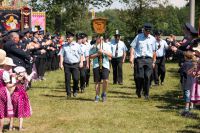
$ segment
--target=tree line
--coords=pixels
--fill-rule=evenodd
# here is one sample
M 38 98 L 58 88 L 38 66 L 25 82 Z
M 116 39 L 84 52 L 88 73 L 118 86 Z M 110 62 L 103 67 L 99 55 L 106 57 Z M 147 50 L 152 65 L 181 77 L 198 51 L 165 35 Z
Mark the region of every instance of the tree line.
M 173 6 L 168 4 L 168 0 L 163 1 L 162 3 L 157 0 L 117 0 L 126 5 L 126 8 L 121 10 L 117 9 L 111 9 L 95 13 L 97 17 L 104 17 L 108 19 L 108 22 L 106 34 L 113 35 L 117 28 L 123 36 L 134 36 L 141 27 L 143 26 L 144 22 L 149 22 L 153 24 L 155 29 L 162 29 L 165 35 L 173 34 L 178 35 L 183 35 L 182 27 L 185 22 L 189 22 L 189 2 L 185 7 L 179 8 Z M 92 13 L 90 7 L 93 6 L 99 8 L 111 5 L 114 0 L 32 0 L 30 4 L 33 8 L 33 10 L 42 11 L 46 11 L 47 15 L 47 30 L 50 32 L 63 32 L 67 30 L 74 32 L 84 32 L 92 35 L 93 32 L 91 26 L 91 17 Z M 198 28 L 198 20 L 200 16 L 200 10 L 197 5 L 200 5 L 200 1 L 196 0 L 196 22 L 195 27 Z

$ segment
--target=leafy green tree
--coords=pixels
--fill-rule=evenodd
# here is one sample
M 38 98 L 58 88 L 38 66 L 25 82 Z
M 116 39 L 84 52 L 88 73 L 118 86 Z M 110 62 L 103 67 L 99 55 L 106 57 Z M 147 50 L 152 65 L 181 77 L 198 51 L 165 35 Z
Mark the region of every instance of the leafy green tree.
M 121 2 L 124 2 L 127 6 L 128 9 L 123 13 L 122 12 L 122 16 L 129 16 L 126 18 L 125 19 L 127 23 L 127 28 L 129 29 L 129 33 L 134 34 L 136 34 L 139 28 L 141 28 L 143 26 L 145 18 L 146 18 L 147 9 L 153 8 L 152 7 L 153 5 L 157 5 L 158 4 L 157 0 L 121 0 Z
M 87 20 L 88 18 L 88 12 L 89 4 L 91 4 L 95 6 L 96 7 L 107 6 L 111 4 L 112 2 L 112 0 L 32 0 L 32 2 L 30 3 L 34 10 L 41 11 L 46 11 L 47 15 L 47 27 L 49 31 L 57 30 L 58 32 L 68 30 L 76 31 L 77 30 L 86 32 L 90 30 L 88 28 L 90 24 Z
M 103 17 L 107 18 L 107 27 L 106 34 L 110 36 L 111 37 L 115 34 L 116 30 L 120 30 L 119 31 L 122 36 L 126 36 L 127 35 L 126 30 L 127 30 L 126 28 L 126 24 L 123 20 L 119 14 L 121 13 L 121 10 L 115 9 L 111 9 L 113 10 L 106 10 L 102 12 L 99 12 L 95 15 L 98 17 Z

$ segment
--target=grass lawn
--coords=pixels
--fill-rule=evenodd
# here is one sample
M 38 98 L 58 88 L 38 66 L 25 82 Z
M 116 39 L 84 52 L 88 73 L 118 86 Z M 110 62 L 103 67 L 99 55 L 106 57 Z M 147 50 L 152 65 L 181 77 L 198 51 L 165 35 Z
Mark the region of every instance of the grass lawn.
M 179 77 L 177 72 L 178 68 L 178 64 L 168 63 L 167 66 L 167 73 L 164 86 L 152 87 L 150 91 L 150 100 L 148 101 L 144 100 L 144 98 L 138 99 L 135 93 L 135 87 L 133 79 L 133 71 L 128 63 L 124 65 L 124 86 L 116 85 L 112 85 L 112 73 L 111 71 L 108 93 L 108 100 L 104 103 L 100 102 L 95 104 L 94 100 L 95 94 L 93 80 L 93 76 L 91 76 L 90 82 L 90 86 L 87 88 L 85 93 L 79 94 L 77 98 L 73 98 L 69 100 L 65 99 L 64 77 L 64 73 L 60 70 L 52 72 L 48 72 L 46 76 L 47 80 L 33 83 L 33 87 L 28 92 L 30 98 L 33 111 L 32 117 L 24 120 L 24 125 L 26 129 L 25 133 L 69 133 L 73 132 L 78 133 L 112 133 L 116 132 L 129 133 L 164 133 L 187 132 L 200 132 L 200 119 L 185 118 L 180 116 L 180 112 L 184 105 L 183 101 L 177 97 L 182 94 L 179 88 Z M 192 111 L 198 115 L 200 117 L 200 111 Z M 15 127 L 19 123 L 15 120 Z

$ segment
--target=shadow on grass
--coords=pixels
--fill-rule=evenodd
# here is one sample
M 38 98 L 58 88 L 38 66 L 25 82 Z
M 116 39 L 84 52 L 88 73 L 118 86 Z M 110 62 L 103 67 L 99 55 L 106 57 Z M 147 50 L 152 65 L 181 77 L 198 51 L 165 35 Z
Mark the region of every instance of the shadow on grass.
M 199 123 L 195 125 L 187 126 L 186 125 L 186 129 L 177 131 L 177 133 L 200 133 L 200 121 L 199 119 Z
M 55 82 L 61 84 L 65 83 L 65 81 L 63 80 L 59 80 Z
M 9 130 L 9 124 L 5 124 L 7 125 L 4 125 L 3 129 L 3 133 L 6 132 L 18 131 L 19 131 L 19 127 L 17 126 L 13 126 L 13 127 L 12 131 Z
M 57 86 L 53 87 L 49 87 L 48 89 L 55 90 L 65 90 L 65 86 Z
M 165 112 L 169 112 L 176 111 L 178 116 L 190 119 L 198 120 L 198 124 L 194 125 L 190 125 L 185 127 L 185 129 L 176 131 L 179 133 L 200 133 L 200 116 L 196 113 L 192 112 L 190 112 L 187 114 L 183 114 L 183 112 L 181 111 L 184 107 L 184 103 L 183 98 L 179 98 L 180 94 L 181 96 L 182 94 L 180 90 L 175 90 L 167 92 L 165 94 L 161 95 L 154 95 L 150 98 L 155 101 L 163 102 L 165 103 L 161 106 L 155 106 L 161 110 L 159 111 Z M 198 130 L 199 132 L 197 132 Z
M 78 101 L 90 101 L 94 102 L 94 99 L 90 98 L 86 98 L 76 97 L 77 98 L 73 97 L 65 100 Z
M 120 99 L 118 98 L 123 99 L 133 99 L 135 97 L 131 96 L 133 97 L 124 95 L 120 95 L 118 96 L 108 96 L 109 98 Z
M 179 90 L 173 90 L 175 91 L 171 91 L 164 93 L 166 94 L 160 95 L 155 95 L 151 96 L 151 98 L 152 100 L 161 102 L 162 101 L 167 104 L 164 105 L 162 106 L 155 106 L 158 108 L 164 110 L 176 110 L 182 108 L 183 108 L 183 100 L 178 97 L 182 94 L 181 93 Z
M 200 116 L 196 113 L 191 112 L 188 114 L 183 116 L 183 117 L 197 120 L 198 123 L 195 125 L 191 125 L 184 127 L 187 129 L 181 130 L 176 131 L 179 133 L 200 133 Z
M 39 87 L 36 86 L 29 88 L 33 90 L 36 89 L 50 89 L 59 90 L 63 90 L 64 89 L 65 91 L 65 86 L 53 87 L 44 87 L 46 86 L 42 87 L 43 86 Z
M 170 73 L 170 77 L 175 77 L 179 78 L 180 76 L 179 72 L 178 74 L 178 69 L 176 68 L 170 68 L 172 69 L 168 69 L 167 72 Z
M 63 87 L 63 90 L 59 89 L 54 89 L 50 91 L 57 92 L 66 92 L 66 91 Z
M 42 96 L 55 98 L 65 98 L 65 96 L 60 96 L 54 95 L 44 94 L 39 95 Z
M 31 89 L 46 89 L 50 87 L 44 86 L 32 86 Z
M 128 89 L 135 89 L 135 84 L 132 85 L 134 86 L 126 86 L 122 85 L 124 86 L 120 86 L 117 88 Z
M 133 93 L 122 92 L 116 91 L 109 91 L 109 93 L 114 94 L 129 95 L 133 95 Z
M 93 101 L 95 100 L 91 98 L 87 98 L 75 97 L 68 98 L 65 96 L 52 95 L 46 94 L 42 94 L 41 96 L 49 97 L 54 98 L 61 98 L 63 100 L 78 101 Z

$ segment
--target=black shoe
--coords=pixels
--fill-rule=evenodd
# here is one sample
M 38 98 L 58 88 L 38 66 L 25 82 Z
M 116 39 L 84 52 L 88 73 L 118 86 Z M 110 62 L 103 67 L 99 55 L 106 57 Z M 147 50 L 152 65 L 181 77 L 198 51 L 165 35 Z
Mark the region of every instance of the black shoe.
M 84 93 L 84 89 L 82 87 L 81 89 L 81 93 Z
M 89 85 L 90 84 L 86 83 L 86 87 L 89 87 Z
M 122 85 L 124 84 L 121 82 L 117 84 Z
M 114 82 L 113 81 L 113 85 L 118 83 Z
M 141 94 L 138 92 L 136 92 L 136 95 L 139 97 L 137 98 L 141 98 Z
M 159 86 L 159 84 L 157 83 L 152 86 Z
M 149 96 L 145 96 L 145 100 L 149 100 Z
M 73 97 L 77 97 L 78 93 L 76 91 L 74 94 L 73 92 Z
M 72 98 L 71 97 L 71 94 L 67 94 L 66 97 L 68 99 Z

